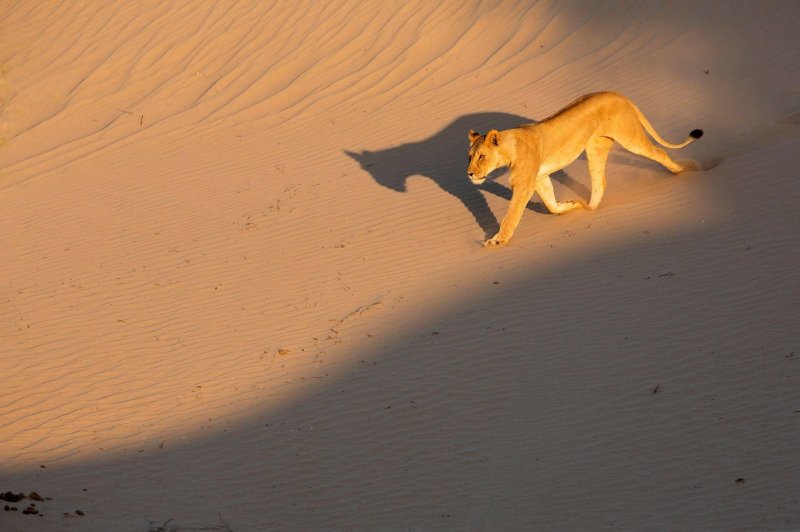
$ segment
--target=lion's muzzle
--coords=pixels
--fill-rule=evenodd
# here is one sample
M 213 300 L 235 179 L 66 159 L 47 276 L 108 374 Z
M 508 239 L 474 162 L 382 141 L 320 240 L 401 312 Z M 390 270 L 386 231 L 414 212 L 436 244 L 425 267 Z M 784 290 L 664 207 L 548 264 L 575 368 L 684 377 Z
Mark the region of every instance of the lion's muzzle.
M 468 176 L 471 182 L 475 185 L 480 185 L 484 183 L 486 179 L 486 177 L 485 176 L 481 177 L 475 177 L 474 173 L 468 173 Z

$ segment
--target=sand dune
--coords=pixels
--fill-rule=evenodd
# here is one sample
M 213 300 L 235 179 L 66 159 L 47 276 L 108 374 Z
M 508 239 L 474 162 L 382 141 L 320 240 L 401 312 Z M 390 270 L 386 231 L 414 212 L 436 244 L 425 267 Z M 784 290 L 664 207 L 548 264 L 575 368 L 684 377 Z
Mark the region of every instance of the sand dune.
M 790 529 L 799 527 L 800 423 L 798 184 L 794 163 L 800 146 L 800 10 L 795 3 L 687 3 L 342 2 L 198 2 L 15 2 L 0 6 L 0 470 L 0 492 L 39 493 L 38 515 L 21 515 L 28 498 L 0 516 L 2 530 L 537 529 Z M 704 139 L 673 154 L 706 162 L 707 171 L 674 176 L 652 163 L 615 148 L 608 166 L 609 186 L 600 211 L 550 216 L 534 197 L 510 246 L 490 252 L 479 243 L 495 232 L 511 197 L 505 175 L 477 189 L 465 177 L 466 131 L 508 127 L 548 116 L 583 93 L 611 89 L 630 96 L 665 138 L 676 141 L 698 126 Z M 588 172 L 583 158 L 554 177 L 558 199 L 588 199 Z

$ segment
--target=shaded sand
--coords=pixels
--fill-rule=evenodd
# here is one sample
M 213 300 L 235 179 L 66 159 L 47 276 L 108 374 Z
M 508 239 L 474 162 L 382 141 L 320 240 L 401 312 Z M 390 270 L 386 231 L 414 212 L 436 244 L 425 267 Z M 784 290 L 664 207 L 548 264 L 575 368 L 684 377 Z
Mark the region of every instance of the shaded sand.
M 800 9 L 796 3 L 595 3 L 345 2 L 330 3 L 6 2 L 0 9 L 0 472 L 0 492 L 39 493 L 38 515 L 22 515 L 27 499 L 0 515 L 0 530 L 146 530 L 471 529 L 475 530 L 720 529 L 800 529 L 800 382 L 799 283 Z M 508 205 L 507 176 L 476 189 L 465 177 L 466 131 L 509 126 L 549 115 L 581 94 L 610 88 L 630 96 L 665 138 L 677 140 L 697 126 L 706 136 L 673 156 L 706 161 L 710 170 L 677 176 L 618 149 L 609 158 L 607 194 L 599 211 L 547 215 L 535 197 L 509 247 L 489 252 L 479 243 L 494 232 Z M 589 198 L 584 159 L 554 176 L 558 199 Z

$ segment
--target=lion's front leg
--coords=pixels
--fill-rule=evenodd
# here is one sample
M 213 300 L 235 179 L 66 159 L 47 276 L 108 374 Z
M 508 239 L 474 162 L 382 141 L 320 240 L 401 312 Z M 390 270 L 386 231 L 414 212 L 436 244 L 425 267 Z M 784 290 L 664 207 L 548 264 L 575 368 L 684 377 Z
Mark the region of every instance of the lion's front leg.
M 584 207 L 583 204 L 574 201 L 560 202 L 556 200 L 552 183 L 549 175 L 538 176 L 535 188 L 547 209 L 552 213 L 557 214 L 562 214 L 571 210 Z
M 522 215 L 535 190 L 534 184 L 530 178 L 521 183 L 512 185 L 512 196 L 508 211 L 501 223 L 500 229 L 496 235 L 489 240 L 485 241 L 484 246 L 489 247 L 506 244 L 509 240 L 520 221 Z

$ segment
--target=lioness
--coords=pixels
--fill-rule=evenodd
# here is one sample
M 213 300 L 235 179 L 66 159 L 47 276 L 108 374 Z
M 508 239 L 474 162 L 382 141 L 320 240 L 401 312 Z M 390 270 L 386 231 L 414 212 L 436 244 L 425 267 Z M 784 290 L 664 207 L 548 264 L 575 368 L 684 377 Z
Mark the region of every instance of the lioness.
M 600 92 L 583 96 L 552 116 L 540 122 L 502 131 L 491 130 L 484 136 L 470 129 L 467 174 L 473 184 L 480 185 L 493 170 L 509 166 L 512 195 L 509 208 L 496 235 L 485 242 L 486 247 L 507 243 L 518 224 L 528 201 L 536 191 L 550 212 L 560 214 L 586 205 L 576 202 L 558 202 L 555 198 L 550 174 L 570 164 L 585 150 L 587 155 L 592 187 L 589 208 L 593 210 L 598 207 L 606 186 L 605 165 L 613 140 L 629 151 L 657 161 L 674 173 L 699 168 L 691 161 L 678 164 L 652 143 L 645 134 L 645 130 L 661 145 L 670 148 L 682 148 L 702 136 L 703 130 L 693 130 L 683 142 L 675 144 L 664 141 L 636 106 L 624 96 L 610 92 Z

